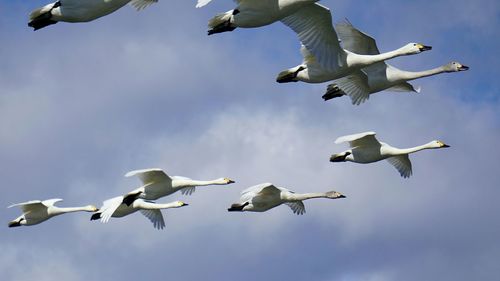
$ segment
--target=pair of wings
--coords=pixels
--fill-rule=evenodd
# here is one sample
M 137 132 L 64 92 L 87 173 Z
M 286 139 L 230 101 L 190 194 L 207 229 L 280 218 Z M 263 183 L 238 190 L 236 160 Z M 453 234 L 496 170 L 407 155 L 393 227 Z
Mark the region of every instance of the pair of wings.
M 136 176 L 140 179 L 143 184 L 144 192 L 148 193 L 147 192 L 148 186 L 153 183 L 166 182 L 171 182 L 172 180 L 179 179 L 190 180 L 189 178 L 178 176 L 173 176 L 171 177 L 166 174 L 162 169 L 158 168 L 152 168 L 150 169 L 144 169 L 131 171 L 126 174 L 125 173 L 125 177 L 131 177 Z M 182 188 L 180 192 L 184 195 L 190 195 L 196 191 L 196 187 L 192 187 Z M 129 193 L 136 193 L 133 191 Z
M 293 193 L 294 192 L 287 189 L 277 187 L 270 183 L 264 183 L 257 185 L 253 186 L 246 189 L 241 192 L 241 197 L 242 201 L 251 201 L 251 199 L 257 196 L 264 196 L 262 197 L 271 196 L 279 196 L 281 192 L 289 192 Z M 302 201 L 297 201 L 295 202 L 286 202 L 285 204 L 291 208 L 294 214 L 301 215 L 305 213 L 305 207 Z
M 103 206 L 101 208 L 101 223 L 107 223 L 118 208 L 119 208 L 123 201 L 123 196 L 119 196 L 107 200 L 103 202 Z M 140 212 L 153 223 L 154 228 L 159 229 L 163 229 L 165 226 L 165 224 L 163 216 L 160 209 L 149 210 L 141 209 Z M 137 200 L 142 200 L 141 198 Z
M 335 142 L 337 144 L 341 143 L 348 142 L 351 148 L 363 146 L 374 147 L 380 147 L 382 144 L 375 138 L 376 132 L 366 132 L 344 136 L 337 138 Z M 395 156 L 387 158 L 386 160 L 397 169 L 402 177 L 407 178 L 412 175 L 412 165 L 410 160 L 408 154 L 403 154 L 401 155 Z

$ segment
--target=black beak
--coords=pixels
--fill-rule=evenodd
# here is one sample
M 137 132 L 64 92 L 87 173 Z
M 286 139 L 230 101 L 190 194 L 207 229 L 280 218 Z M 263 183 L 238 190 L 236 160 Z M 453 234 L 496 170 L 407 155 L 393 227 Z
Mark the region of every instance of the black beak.
M 421 45 L 423 46 L 419 48 L 421 52 L 425 51 L 432 50 L 432 47 L 431 46 Z
M 462 65 L 459 69 L 459 71 L 464 71 L 469 70 L 469 67 L 464 65 Z
M 229 179 L 228 184 L 235 183 L 235 181 L 231 180 L 230 181 Z
M 337 198 L 346 198 L 346 196 L 345 195 L 341 195 Z
M 188 203 L 184 203 L 183 206 L 189 206 L 189 204 Z
M 445 144 L 444 143 L 442 147 L 446 148 L 451 147 L 449 145 Z

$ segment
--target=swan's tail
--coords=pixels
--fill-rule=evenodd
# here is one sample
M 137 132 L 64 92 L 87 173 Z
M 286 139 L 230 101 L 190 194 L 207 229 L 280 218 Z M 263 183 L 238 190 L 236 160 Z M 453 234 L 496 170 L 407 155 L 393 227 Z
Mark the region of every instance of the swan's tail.
M 232 10 L 227 12 L 216 15 L 216 16 L 209 20 L 208 27 L 210 28 L 208 32 L 208 35 L 234 30 L 237 27 L 231 26 L 231 19 L 234 14 L 235 14 L 234 10 Z
M 51 11 L 55 8 L 60 6 L 60 2 L 56 2 L 47 5 L 43 7 L 37 9 L 31 12 L 30 16 L 30 20 L 28 24 L 28 26 L 33 27 L 35 31 L 36 30 L 40 29 L 49 25 L 51 25 L 57 23 L 57 21 L 51 20 L 52 16 Z

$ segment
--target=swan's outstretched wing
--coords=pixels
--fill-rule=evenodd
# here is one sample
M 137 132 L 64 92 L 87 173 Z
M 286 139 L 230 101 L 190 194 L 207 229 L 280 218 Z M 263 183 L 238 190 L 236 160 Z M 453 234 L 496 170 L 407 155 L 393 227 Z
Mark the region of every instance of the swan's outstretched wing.
M 156 3 L 159 1 L 157 0 L 131 0 L 130 3 L 131 5 L 135 7 L 138 11 L 143 9 L 149 6 L 154 3 Z
M 194 7 L 199 8 L 200 8 L 206 5 L 212 1 L 213 0 L 198 0 L 196 6 Z
M 412 174 L 412 165 L 410 160 L 408 154 L 404 154 L 402 155 L 395 156 L 388 158 L 387 157 L 387 161 L 397 169 L 402 177 L 407 178 L 409 178 Z
M 338 79 L 334 80 L 335 85 L 340 89 L 348 96 L 350 97 L 353 105 L 358 105 L 366 101 L 369 97 L 371 91 L 368 82 L 368 78 L 366 74 L 362 71 L 358 70 L 349 75 L 343 77 Z
M 248 188 L 242 191 L 241 194 L 240 200 L 242 203 L 250 201 L 255 197 L 258 196 L 267 196 L 271 195 L 271 196 L 277 193 L 279 194 L 281 191 L 271 183 L 263 183 Z
M 110 219 L 114 213 L 122 203 L 124 197 L 122 196 L 118 196 L 107 200 L 103 202 L 103 206 L 100 208 L 101 214 L 101 220 L 99 220 L 103 223 L 107 223 Z
M 374 38 L 363 32 L 357 29 L 347 20 L 335 25 L 336 30 L 339 37 L 342 43 L 343 48 L 347 50 L 356 54 L 365 55 L 376 55 L 381 54 L 377 46 Z M 385 75 L 385 69 L 389 66 L 384 62 L 377 62 L 367 67 L 363 68 L 367 75 Z
M 365 133 L 361 133 L 344 136 L 337 138 L 335 142 L 337 144 L 345 142 L 349 142 L 349 143 L 351 147 L 364 146 L 381 146 L 380 142 L 375 138 L 376 133 L 374 132 L 363 132 Z
M 141 209 L 140 212 L 151 221 L 156 229 L 162 229 L 166 226 L 165 225 L 164 219 L 162 215 L 161 210 L 157 209 L 151 209 L 147 210 L 145 209 Z
M 190 195 L 196 191 L 196 187 L 192 186 L 194 187 L 189 187 L 183 188 L 181 189 L 181 193 L 184 195 Z
M 363 32 L 357 29 L 347 20 L 336 24 L 335 29 L 344 49 L 357 54 L 370 55 L 374 55 L 381 54 L 377 46 L 374 38 Z
M 298 201 L 294 202 L 290 202 L 284 203 L 292 209 L 293 213 L 298 215 L 302 215 L 306 212 L 305 207 L 302 201 Z
M 25 215 L 26 214 L 32 212 L 42 212 L 46 210 L 47 208 L 47 206 L 43 204 L 43 202 L 39 200 L 30 200 L 32 201 L 22 202 L 24 203 L 19 203 L 8 206 L 8 208 L 13 208 L 11 207 L 19 206 Z
M 162 169 L 156 168 L 151 168 L 153 169 L 148 169 L 136 170 L 128 172 L 125 176 L 126 177 L 138 176 L 144 185 L 149 184 L 153 182 L 171 181 L 171 179 Z
M 286 25 L 296 32 L 302 44 L 313 54 L 319 64 L 325 69 L 331 71 L 337 70 L 341 65 L 340 57 L 343 51 L 340 46 L 336 32 L 332 24 L 332 17 L 329 9 L 319 4 L 316 3 L 302 8 L 295 13 L 281 20 Z

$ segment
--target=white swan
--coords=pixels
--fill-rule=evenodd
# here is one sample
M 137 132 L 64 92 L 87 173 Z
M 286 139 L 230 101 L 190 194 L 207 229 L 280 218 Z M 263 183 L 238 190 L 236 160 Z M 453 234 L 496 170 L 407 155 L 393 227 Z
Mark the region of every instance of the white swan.
M 401 70 L 384 62 L 378 62 L 362 69 L 355 71 L 349 75 L 333 81 L 333 84 L 328 85 L 326 94 L 322 98 L 326 100 L 345 95 L 349 93 L 352 103 L 358 105 L 366 101 L 371 94 L 386 90 L 393 91 L 420 92 L 420 88 L 415 88 L 407 82 L 413 80 L 442 73 L 457 72 L 468 70 L 468 67 L 457 62 L 451 62 L 443 66 L 428 70 L 419 72 L 411 72 Z M 377 47 L 376 42 L 373 38 L 352 26 L 350 22 L 346 21 L 336 25 L 336 29 L 344 48 L 354 53 L 366 55 L 376 55 L 380 53 Z M 362 87 L 355 86 L 353 91 L 351 90 L 353 82 L 362 84 Z
M 238 27 L 243 28 L 250 28 L 259 27 L 271 24 L 295 12 L 305 6 L 310 5 L 319 0 L 235 0 L 238 5 L 235 9 L 217 15 L 210 20 L 208 24 L 209 30 L 207 35 L 229 31 L 232 31 Z M 198 0 L 196 7 L 201 7 L 209 3 L 212 0 Z
M 140 10 L 158 1 L 159 0 L 59 0 L 59 1 L 52 3 L 46 5 L 33 11 L 30 15 L 30 22 L 27 24 L 37 30 L 60 21 L 67 22 L 87 22 L 109 14 L 115 11 L 129 3 L 134 6 L 138 10 Z
M 169 177 L 162 169 L 157 168 L 145 169 L 128 172 L 125 177 L 137 176 L 144 185 L 130 192 L 125 195 L 123 201 L 125 204 L 130 206 L 135 199 L 140 198 L 148 200 L 155 200 L 173 193 L 180 190 L 184 194 L 190 195 L 194 192 L 196 186 L 223 185 L 234 183 L 234 181 L 228 178 L 220 178 L 213 180 L 206 181 L 194 180 L 185 177 L 175 176 Z
M 300 215 L 305 214 L 305 207 L 302 201 L 305 200 L 315 198 L 325 198 L 332 199 L 345 198 L 345 196 L 338 192 L 333 191 L 322 193 L 306 193 L 300 194 L 281 187 L 277 187 L 270 183 L 265 183 L 253 186 L 241 192 L 240 202 L 232 204 L 228 211 L 242 211 L 263 212 L 280 205 L 285 204 L 289 206 L 295 214 Z
M 162 229 L 166 226 L 160 209 L 177 208 L 189 205 L 181 201 L 176 201 L 171 203 L 161 204 L 150 201 L 146 201 L 142 199 L 137 199 L 129 206 L 123 203 L 123 196 L 119 196 L 107 200 L 103 202 L 103 206 L 99 210 L 99 211 L 91 216 L 91 220 L 95 220 L 100 219 L 102 223 L 107 223 L 111 217 L 122 217 L 133 213 L 139 211 L 153 223 L 154 228 Z
M 426 149 L 430 149 L 445 148 L 449 146 L 438 140 L 435 140 L 423 145 L 405 149 L 401 149 L 393 147 L 385 143 L 378 141 L 375 137 L 375 132 L 365 132 L 361 133 L 340 137 L 334 142 L 337 144 L 345 142 L 349 142 L 351 149 L 345 151 L 340 153 L 334 154 L 330 157 L 330 162 L 343 162 L 348 161 L 358 163 L 371 163 L 386 159 L 392 165 L 397 169 L 402 177 L 407 178 L 412 175 L 412 166 L 409 158 L 409 154 Z
M 279 83 L 303 81 L 309 83 L 320 83 L 340 78 L 369 65 L 395 57 L 407 55 L 417 54 L 433 48 L 417 43 L 410 43 L 396 50 L 385 53 L 374 55 L 367 55 L 357 54 L 344 49 L 340 45 L 336 32 L 332 24 L 332 18 L 329 9 L 316 3 L 302 8 L 295 13 L 281 20 L 286 25 L 296 32 L 302 44 L 301 51 L 303 58 L 303 63 L 295 67 L 285 70 L 278 74 L 277 81 Z M 364 84 L 359 84 L 354 81 L 352 87 L 362 87 Z
M 62 201 L 62 199 L 49 199 L 44 201 L 36 200 L 30 201 L 22 203 L 14 204 L 8 207 L 9 208 L 16 206 L 20 206 L 23 212 L 23 214 L 8 224 L 9 227 L 15 227 L 25 225 L 25 226 L 38 224 L 51 218 L 55 216 L 67 213 L 74 212 L 83 211 L 90 212 L 94 212 L 98 210 L 95 206 L 91 205 L 80 207 L 58 207 L 53 205 L 57 202 Z

